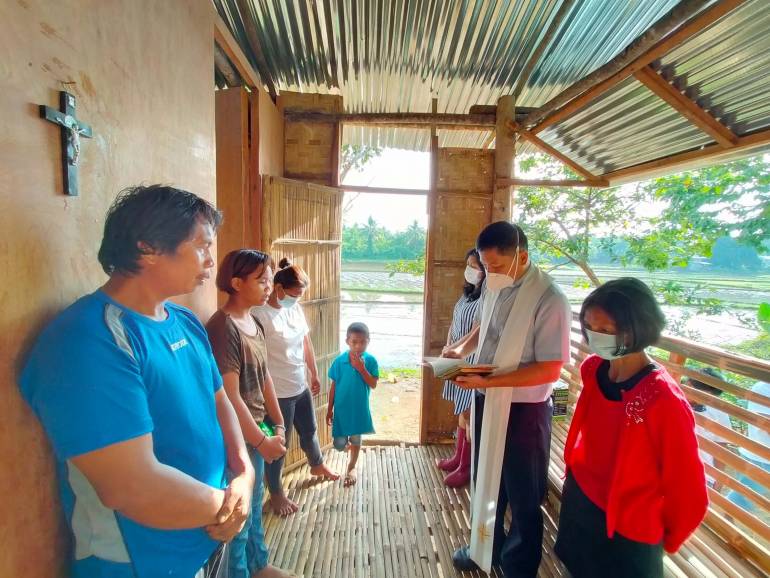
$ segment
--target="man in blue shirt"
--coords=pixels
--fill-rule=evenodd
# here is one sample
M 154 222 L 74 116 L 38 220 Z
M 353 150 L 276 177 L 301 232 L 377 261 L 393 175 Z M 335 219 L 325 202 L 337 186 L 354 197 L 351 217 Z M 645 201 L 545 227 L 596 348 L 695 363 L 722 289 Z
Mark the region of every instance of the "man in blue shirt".
M 190 293 L 207 279 L 214 263 L 209 249 L 222 217 L 212 206 L 192 193 L 158 185 L 128 189 L 119 196 L 108 213 L 98 260 L 110 278 L 103 287 L 68 307 L 45 328 L 29 355 L 19 380 L 22 393 L 41 421 L 55 452 L 63 507 L 74 537 L 73 578 L 136 578 L 224 576 L 224 545 L 241 529 L 249 513 L 254 475 L 234 412 L 225 394 L 204 328 L 191 311 L 166 301 L 173 296 Z

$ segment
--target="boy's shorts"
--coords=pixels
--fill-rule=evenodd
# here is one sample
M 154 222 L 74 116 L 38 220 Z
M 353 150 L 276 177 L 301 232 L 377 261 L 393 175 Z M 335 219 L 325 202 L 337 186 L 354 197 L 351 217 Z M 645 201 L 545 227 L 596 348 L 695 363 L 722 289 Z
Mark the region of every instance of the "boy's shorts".
M 353 435 L 351 436 L 341 436 L 333 438 L 333 445 L 336 450 L 340 451 L 344 451 L 349 443 L 354 446 L 362 446 L 362 435 Z

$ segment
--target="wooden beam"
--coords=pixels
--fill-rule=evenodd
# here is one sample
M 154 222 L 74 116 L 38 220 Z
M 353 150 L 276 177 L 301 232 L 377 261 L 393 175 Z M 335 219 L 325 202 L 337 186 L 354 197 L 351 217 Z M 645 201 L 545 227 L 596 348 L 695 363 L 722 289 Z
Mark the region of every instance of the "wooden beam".
M 731 159 L 745 157 L 754 149 L 759 149 L 763 147 L 770 147 L 770 128 L 739 137 L 737 143 L 729 149 L 717 144 L 711 145 L 698 149 L 669 156 L 604 174 L 601 178 L 608 180 L 612 186 L 629 182 L 633 182 L 672 173 L 678 170 L 689 170 L 717 162 L 726 162 Z
M 235 67 L 246 85 L 251 88 L 258 89 L 263 88 L 258 76 L 238 43 L 233 36 L 224 20 L 217 14 L 215 14 L 215 42 L 219 46 Z
M 497 133 L 493 132 L 489 135 L 488 135 L 484 142 L 482 146 L 482 149 L 489 149 L 494 141 L 496 140 L 496 134 Z
M 715 139 L 721 145 L 727 147 L 733 146 L 738 143 L 738 138 L 733 132 L 700 106 L 677 89 L 664 78 L 648 64 L 633 75 L 651 91 L 675 109 L 692 123 Z
M 616 57 L 606 64 L 574 84 L 529 115 L 522 124 L 526 127 L 534 126 L 531 131 L 536 134 L 548 127 L 563 120 L 608 90 L 651 63 L 741 5 L 748 0 L 721 0 L 693 19 L 708 1 L 702 0 L 685 0 L 676 5 L 671 11 L 660 19 Z
M 422 113 L 333 113 L 285 110 L 285 120 L 300 122 L 321 122 L 328 123 L 341 122 L 348 125 L 367 125 L 406 128 L 415 128 L 429 130 L 433 124 L 441 130 L 493 130 L 495 126 L 495 115 L 485 114 L 444 114 Z
M 605 188 L 610 184 L 606 179 L 583 180 L 574 180 L 572 179 L 558 180 L 523 179 L 519 178 L 504 179 L 498 178 L 496 182 L 501 186 L 505 185 L 512 186 L 558 187 L 586 187 Z
M 516 132 L 523 138 L 544 152 L 557 159 L 588 180 L 597 180 L 597 176 L 590 172 L 574 161 L 540 139 L 529 131 L 523 129 L 521 125 L 513 121 L 508 121 L 507 125 L 512 130 Z
M 238 73 L 233 66 L 222 48 L 215 42 L 214 49 L 215 47 L 214 55 L 215 67 L 225 79 L 228 88 L 237 87 L 243 85 L 243 81 Z
M 410 189 L 396 188 L 376 187 L 349 185 L 340 185 L 336 188 L 346 191 L 365 193 L 388 194 L 417 195 L 426 195 L 429 193 L 429 189 Z

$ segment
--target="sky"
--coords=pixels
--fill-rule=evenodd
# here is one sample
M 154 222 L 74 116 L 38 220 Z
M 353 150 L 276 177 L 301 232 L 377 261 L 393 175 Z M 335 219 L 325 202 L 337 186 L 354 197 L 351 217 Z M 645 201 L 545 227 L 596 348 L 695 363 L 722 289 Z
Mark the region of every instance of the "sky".
M 362 193 L 356 197 L 354 193 L 346 192 L 345 205 L 348 209 L 343 216 L 344 225 L 365 224 L 371 215 L 381 226 L 393 231 L 405 230 L 415 220 L 422 226 L 427 228 L 427 209 L 426 196 L 412 195 L 389 195 L 376 193 Z M 374 158 L 360 171 L 350 171 L 342 184 L 394 188 L 429 188 L 429 167 L 430 153 L 392 149 L 383 149 L 380 156 Z M 663 207 L 663 204 L 644 203 L 636 209 L 639 217 L 649 217 L 659 214 Z M 537 178 L 538 174 L 531 174 L 529 178 Z M 623 185 L 630 190 L 634 185 Z
M 361 172 L 350 171 L 342 184 L 395 188 L 429 188 L 429 153 L 391 149 L 383 149 L 381 155 L 371 160 Z M 371 215 L 381 226 L 393 231 L 405 230 L 415 219 L 422 227 L 427 227 L 427 196 L 411 195 L 393 195 L 365 193 L 360 195 L 350 204 L 350 208 L 343 216 L 343 223 L 349 226 L 355 223 L 365 224 Z M 355 193 L 346 192 L 345 206 Z

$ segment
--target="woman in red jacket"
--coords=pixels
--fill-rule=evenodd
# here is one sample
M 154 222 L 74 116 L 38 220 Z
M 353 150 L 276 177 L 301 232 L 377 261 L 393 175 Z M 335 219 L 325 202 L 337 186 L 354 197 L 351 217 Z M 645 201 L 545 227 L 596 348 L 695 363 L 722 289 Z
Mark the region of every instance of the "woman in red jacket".
M 702 521 L 708 506 L 704 468 L 699 458 L 693 414 L 683 393 L 667 371 L 653 362 L 644 349 L 657 341 L 665 324 L 665 319 L 650 289 L 638 279 L 623 278 L 606 283 L 591 293 L 583 304 L 580 315 L 583 333 L 593 354 L 580 366 L 583 385 L 565 446 L 566 475 L 555 551 L 574 578 L 607 576 L 650 578 L 663 576 L 663 550 L 674 553 Z

